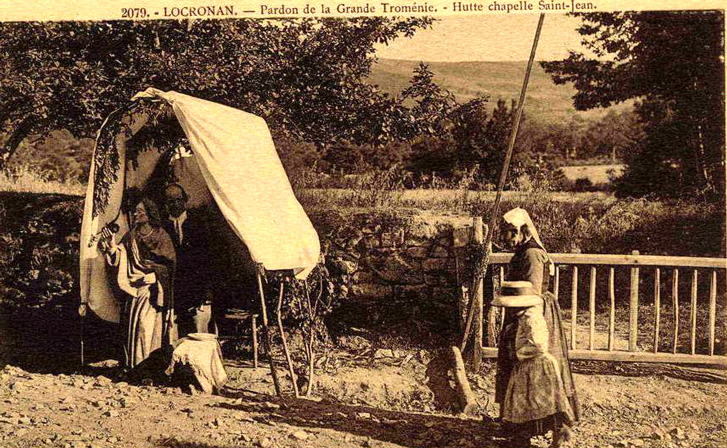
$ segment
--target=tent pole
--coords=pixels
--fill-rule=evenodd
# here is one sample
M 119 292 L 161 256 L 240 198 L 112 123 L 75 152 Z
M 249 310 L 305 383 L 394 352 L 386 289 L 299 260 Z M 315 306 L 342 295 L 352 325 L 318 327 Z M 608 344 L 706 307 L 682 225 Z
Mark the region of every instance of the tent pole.
M 79 307 L 78 312 L 80 316 L 81 320 L 80 325 L 80 359 L 81 369 L 85 368 L 85 348 L 84 327 L 85 319 L 87 312 L 87 307 L 86 303 L 82 301 Z
M 268 323 L 264 291 L 262 282 L 261 269 L 265 269 L 260 266 L 257 272 L 257 280 L 260 299 L 263 332 L 264 336 L 264 344 L 265 344 L 269 359 L 272 378 L 277 396 L 281 397 L 282 395 L 275 367 L 272 351 L 272 347 Z
M 277 322 L 280 333 L 283 348 L 289 371 L 291 378 L 294 394 L 297 399 L 300 396 L 295 373 L 292 361 L 287 343 L 281 315 L 282 313 L 282 302 L 284 294 L 285 279 L 281 279 L 276 312 Z

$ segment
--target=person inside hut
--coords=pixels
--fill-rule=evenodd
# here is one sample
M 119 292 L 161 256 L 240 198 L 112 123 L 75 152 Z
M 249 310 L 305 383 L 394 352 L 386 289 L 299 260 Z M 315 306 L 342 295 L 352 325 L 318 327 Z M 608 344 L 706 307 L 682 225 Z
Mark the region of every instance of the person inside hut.
M 176 336 L 173 312 L 173 281 L 175 270 L 176 255 L 171 238 L 162 227 L 161 218 L 158 208 L 154 201 L 147 197 L 141 198 L 128 192 L 126 204 L 132 205 L 128 209 L 131 225 L 130 229 L 117 244 L 113 232 L 107 228 L 103 230 L 99 246 L 110 265 L 118 267 L 117 278 L 119 289 L 125 293 L 126 299 L 121 306 L 121 323 L 123 339 L 123 365 L 126 371 L 132 370 L 153 357 L 160 360 L 161 372 L 165 363 L 164 356 L 170 356 Z
M 509 433 L 515 437 L 520 446 L 529 446 L 529 437 L 553 430 L 553 446 L 558 447 L 573 439 L 571 428 L 580 418 L 580 410 L 568 356 L 567 343 L 561 320 L 560 309 L 555 296 L 548 291 L 550 278 L 554 273 L 554 266 L 527 211 L 516 207 L 504 215 L 501 229 L 505 246 L 514 253 L 507 270 L 505 281 L 525 281 L 532 284 L 532 294 L 542 299 L 542 304 L 527 308 L 507 307 L 499 341 L 496 383 L 496 401 L 500 406 L 500 415 Z M 527 372 L 524 353 L 546 351 L 549 359 L 555 360 L 555 369 L 537 369 L 538 374 Z M 532 332 L 538 330 L 536 347 L 518 349 L 518 343 L 524 343 L 524 332 Z M 545 326 L 533 321 L 535 312 L 542 314 Z M 557 382 L 554 376 L 558 377 L 563 389 L 552 386 Z M 542 338 L 545 334 L 548 343 L 543 344 Z M 565 402 L 560 399 L 561 391 L 566 398 Z M 522 383 L 527 378 L 531 383 Z
M 178 320 L 180 337 L 192 333 L 216 333 L 216 326 L 212 313 L 213 285 L 214 280 L 210 252 L 210 230 L 204 211 L 188 208 L 188 195 L 182 186 L 176 183 L 170 183 L 164 189 L 164 202 L 167 218 L 164 223 L 164 227 L 172 238 L 177 255 L 176 275 L 174 284 L 175 294 L 175 308 Z

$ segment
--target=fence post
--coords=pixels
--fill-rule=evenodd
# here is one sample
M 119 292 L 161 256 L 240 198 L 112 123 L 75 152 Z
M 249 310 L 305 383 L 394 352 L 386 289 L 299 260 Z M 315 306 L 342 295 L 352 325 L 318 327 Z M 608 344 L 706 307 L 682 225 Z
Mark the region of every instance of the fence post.
M 590 285 L 589 308 L 590 315 L 589 334 L 589 350 L 594 350 L 595 340 L 595 335 L 596 293 L 596 275 L 597 271 L 595 266 L 592 266 L 590 273 Z
M 710 356 L 714 355 L 715 325 L 716 319 L 716 307 L 717 273 L 716 271 L 713 271 L 711 276 L 710 293 L 709 320 L 709 354 Z
M 678 343 L 679 319 L 679 275 L 679 270 L 675 268 L 673 272 L 672 279 L 672 293 L 674 320 L 674 324 L 673 345 L 672 350 L 675 355 L 677 353 Z
M 557 303 L 559 299 L 559 287 L 560 279 L 559 270 L 560 272 L 559 266 L 555 265 L 555 272 L 554 285 L 553 292 L 555 299 Z
M 505 317 L 505 313 L 506 311 L 505 307 L 500 307 L 499 320 L 500 318 L 500 327 L 502 328 L 504 325 Z M 499 266 L 500 282 L 504 281 L 505 277 L 505 270 L 504 266 Z
M 615 348 L 615 282 L 614 278 L 615 276 L 615 270 L 612 266 L 609 270 L 609 296 L 610 302 L 609 325 L 608 350 L 612 352 Z
M 571 349 L 577 349 L 577 344 L 576 340 L 577 336 L 577 316 L 578 306 L 577 302 L 578 286 L 578 266 L 573 264 L 572 271 L 572 283 L 571 306 Z
M 654 293 L 655 320 L 654 333 L 654 345 L 653 352 L 658 354 L 659 344 L 660 322 L 660 302 L 661 298 L 660 287 L 660 268 L 657 267 L 655 270 Z
M 629 336 L 629 351 L 633 352 L 637 351 L 638 331 L 638 318 L 639 296 L 639 268 L 634 266 L 631 270 L 630 295 L 630 316 L 629 323 L 630 321 Z M 633 256 L 639 256 L 639 251 L 632 251 Z
M 690 308 L 691 316 L 691 354 L 696 354 L 696 337 L 697 315 L 698 282 L 698 270 L 694 268 L 692 277 L 691 300 L 691 310 Z

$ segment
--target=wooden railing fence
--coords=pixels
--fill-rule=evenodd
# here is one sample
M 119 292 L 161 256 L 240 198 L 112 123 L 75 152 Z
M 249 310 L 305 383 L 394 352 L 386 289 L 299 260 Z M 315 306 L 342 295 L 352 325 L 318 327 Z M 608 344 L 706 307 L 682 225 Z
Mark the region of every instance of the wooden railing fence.
M 727 302 L 724 288 L 727 260 L 718 258 L 682 257 L 640 255 L 635 252 L 629 255 L 565 254 L 549 254 L 557 267 L 556 274 L 551 281 L 551 290 L 562 305 L 565 299 L 560 296 L 561 286 L 561 271 L 570 271 L 570 353 L 571 359 L 684 363 L 727 366 L 727 328 L 717 341 L 717 323 L 718 297 L 727 313 Z M 647 300 L 640 288 L 644 272 L 653 273 L 653 330 L 647 342 L 654 346 L 648 351 L 639 348 L 639 324 L 640 302 Z M 626 350 L 617 350 L 617 290 L 617 272 L 627 269 L 630 276 L 628 300 L 628 345 Z M 579 288 L 579 272 L 582 268 L 588 274 L 588 341 L 585 347 L 578 345 L 578 326 Z M 597 304 L 608 308 L 608 329 L 606 346 L 599 348 L 596 343 L 597 330 L 596 326 Z M 500 280 L 504 275 L 504 267 L 510 261 L 512 254 L 496 253 L 491 256 L 491 270 Z M 661 314 L 663 302 L 667 307 L 671 298 L 672 335 L 665 335 L 661 325 L 665 318 Z M 598 295 L 597 282 L 599 273 L 608 275 L 607 293 Z M 707 307 L 707 328 L 698 328 L 698 312 L 700 304 Z M 689 327 L 687 350 L 680 350 L 680 327 Z M 685 277 L 691 277 L 689 298 L 680 298 L 679 292 Z M 703 300 L 705 292 L 699 288 L 700 275 L 706 275 L 709 283 L 707 300 Z M 698 350 L 698 329 L 706 333 L 707 344 L 702 351 Z M 492 347 L 483 347 L 484 357 L 496 357 L 497 349 Z M 680 322 L 680 313 L 687 306 L 689 310 L 689 323 Z M 664 336 L 670 337 L 670 351 L 660 351 Z M 662 281 L 668 281 L 667 272 L 671 274 L 670 291 L 662 291 Z

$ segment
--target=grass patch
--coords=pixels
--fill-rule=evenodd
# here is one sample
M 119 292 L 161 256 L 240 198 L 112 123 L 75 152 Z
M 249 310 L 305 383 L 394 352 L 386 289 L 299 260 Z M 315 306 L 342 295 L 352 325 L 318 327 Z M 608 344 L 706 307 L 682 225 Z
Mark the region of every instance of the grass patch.
M 0 192 L 16 192 L 46 194 L 81 195 L 85 195 L 86 191 L 86 185 L 77 181 L 65 181 L 53 180 L 52 173 L 32 169 L 26 166 L 22 166 L 16 168 L 9 172 L 4 172 L 0 171 Z

